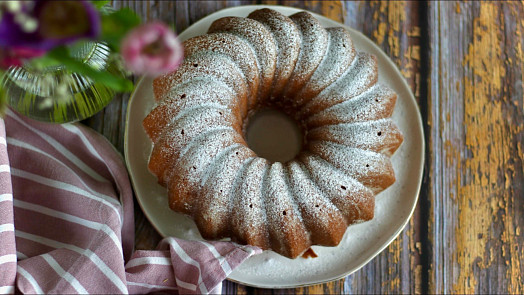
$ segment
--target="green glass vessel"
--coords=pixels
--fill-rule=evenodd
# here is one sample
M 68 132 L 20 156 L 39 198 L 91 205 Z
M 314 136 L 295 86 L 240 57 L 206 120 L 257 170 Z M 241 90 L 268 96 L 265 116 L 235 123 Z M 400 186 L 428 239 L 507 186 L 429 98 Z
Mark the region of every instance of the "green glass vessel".
M 37 70 L 28 66 L 12 67 L 6 71 L 0 82 L 5 92 L 8 105 L 19 113 L 36 120 L 49 122 L 60 123 L 72 122 L 82 120 L 95 114 L 105 107 L 113 98 L 115 94 L 113 90 L 102 84 L 96 83 L 89 78 L 79 74 L 70 72 L 62 66 L 49 67 L 42 70 Z M 93 42 L 84 42 L 79 46 L 70 48 L 73 57 L 99 71 L 107 71 L 114 75 L 124 77 L 123 71 L 111 61 L 110 50 L 105 44 Z

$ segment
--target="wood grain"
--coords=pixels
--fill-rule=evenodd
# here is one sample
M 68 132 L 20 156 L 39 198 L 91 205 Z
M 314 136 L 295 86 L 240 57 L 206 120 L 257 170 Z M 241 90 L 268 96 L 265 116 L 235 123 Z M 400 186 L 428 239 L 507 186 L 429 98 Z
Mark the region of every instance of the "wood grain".
M 421 20 L 418 16 L 424 7 L 417 2 L 393 2 L 373 1 L 369 2 L 345 2 L 345 10 L 352 13 L 346 17 L 344 23 L 363 33 L 381 47 L 397 66 L 410 86 L 418 101 L 420 101 L 421 77 Z M 420 293 L 422 289 L 422 267 L 420 259 L 422 249 L 420 232 L 419 228 L 421 212 L 419 205 L 407 226 L 397 239 L 392 242 L 386 249 L 368 264 L 347 279 L 345 291 L 358 294 L 367 293 Z
M 430 230 L 429 241 L 433 249 L 429 286 L 429 290 L 436 293 L 507 293 L 518 294 L 523 292 L 523 238 L 519 231 L 523 224 L 523 179 L 522 158 L 523 128 L 522 53 L 523 38 L 522 34 L 524 14 L 522 3 L 514 2 L 455 2 L 431 2 L 429 7 L 431 58 L 429 109 L 431 168 L 431 215 L 428 223 Z
M 524 94 L 522 81 L 524 77 L 524 2 L 485 2 L 323 1 L 188 1 L 126 0 L 112 2 L 113 7 L 130 7 L 145 20 L 160 20 L 173 25 L 179 33 L 198 20 L 222 8 L 250 4 L 286 5 L 313 11 L 361 31 L 383 49 L 399 68 L 417 98 L 425 124 L 427 153 L 425 174 L 418 206 L 407 227 L 393 243 L 367 265 L 344 280 L 296 289 L 273 290 L 248 287 L 226 281 L 222 291 L 227 294 L 423 293 L 524 293 L 524 240 L 522 230 L 524 226 Z M 129 94 L 118 95 L 102 112 L 83 122 L 106 136 L 123 154 L 125 117 Z M 135 203 L 136 249 L 154 249 L 161 238 Z

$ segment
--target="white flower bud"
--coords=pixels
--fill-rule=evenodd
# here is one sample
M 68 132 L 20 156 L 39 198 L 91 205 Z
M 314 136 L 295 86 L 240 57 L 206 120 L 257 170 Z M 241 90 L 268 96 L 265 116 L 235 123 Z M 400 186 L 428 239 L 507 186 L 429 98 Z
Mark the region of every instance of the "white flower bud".
M 12 13 L 15 13 L 20 11 L 22 7 L 21 1 L 6 1 L 5 0 L 4 5 L 6 8 L 6 10 Z
M 60 83 L 55 89 L 55 95 L 59 97 L 67 96 L 67 84 L 63 83 Z
M 52 107 L 53 105 L 53 99 L 50 97 L 46 97 L 38 104 L 38 108 L 42 110 L 42 109 L 46 109 Z
M 38 23 L 35 19 L 28 17 L 25 22 L 24 21 L 21 25 L 23 31 L 27 33 L 32 33 L 36 31 L 38 27 Z
M 42 78 L 41 82 L 44 87 L 49 88 L 53 88 L 55 86 L 56 82 L 54 77 L 50 75 L 46 75 Z

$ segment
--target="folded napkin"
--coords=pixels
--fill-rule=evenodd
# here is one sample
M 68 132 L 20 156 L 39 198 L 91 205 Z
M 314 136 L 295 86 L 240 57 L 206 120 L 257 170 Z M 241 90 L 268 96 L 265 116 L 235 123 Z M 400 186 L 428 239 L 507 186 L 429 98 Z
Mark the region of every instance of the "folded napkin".
M 151 292 L 174 293 L 221 293 L 221 283 L 229 273 L 246 259 L 261 250 L 225 242 L 200 242 L 169 238 L 162 240 L 157 250 L 133 252 L 134 228 L 132 191 L 126 169 L 120 156 L 102 136 L 80 124 L 66 124 L 60 125 L 36 122 L 8 110 L 4 120 L 0 119 L 0 293 L 112 293 L 147 293 Z

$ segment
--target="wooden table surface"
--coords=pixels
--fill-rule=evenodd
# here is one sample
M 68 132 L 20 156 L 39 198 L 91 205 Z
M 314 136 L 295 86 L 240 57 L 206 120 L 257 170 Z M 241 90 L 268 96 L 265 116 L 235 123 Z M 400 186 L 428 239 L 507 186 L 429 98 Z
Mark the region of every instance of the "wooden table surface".
M 524 293 L 524 101 L 523 82 L 524 64 L 524 3 L 515 1 L 505 2 L 418 2 L 264 1 L 130 1 L 113 1 L 113 7 L 130 7 L 146 20 L 158 19 L 176 25 L 178 33 L 203 17 L 223 8 L 249 4 L 277 4 L 302 8 L 321 14 L 362 32 L 382 48 L 400 69 L 416 97 L 424 123 L 426 146 L 425 171 L 417 208 L 409 223 L 400 236 L 366 266 L 344 279 L 320 285 L 294 289 L 274 290 L 252 288 L 225 281 L 222 290 L 228 293 L 294 293 L 298 294 L 319 293 Z M 123 153 L 124 143 L 124 123 L 129 94 L 118 95 L 103 111 L 84 122 L 104 135 Z M 136 203 L 136 249 L 153 249 L 161 238 L 145 218 Z

